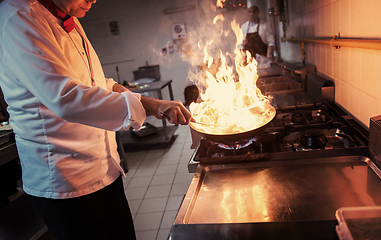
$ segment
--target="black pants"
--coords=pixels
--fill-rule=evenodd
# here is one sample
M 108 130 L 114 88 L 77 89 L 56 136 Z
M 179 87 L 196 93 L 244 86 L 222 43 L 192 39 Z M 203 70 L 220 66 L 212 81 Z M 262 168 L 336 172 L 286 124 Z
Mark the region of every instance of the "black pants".
M 35 204 L 47 226 L 57 240 L 86 240 L 84 239 L 99 240 L 129 239 L 136 240 L 132 217 L 124 191 L 123 182 L 120 176 L 114 183 L 94 193 L 80 197 L 68 199 L 52 199 L 36 197 L 32 197 Z

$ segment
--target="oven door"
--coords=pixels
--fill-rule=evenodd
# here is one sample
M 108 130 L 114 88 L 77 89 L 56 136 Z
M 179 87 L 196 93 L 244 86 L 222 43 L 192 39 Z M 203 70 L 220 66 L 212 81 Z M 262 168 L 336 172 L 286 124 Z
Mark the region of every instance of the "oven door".
M 201 239 L 268 239 L 338 239 L 335 229 L 337 222 L 335 216 L 336 210 L 341 207 L 364 206 L 373 206 L 381 204 L 381 192 L 378 190 L 381 186 L 380 172 L 370 159 L 362 156 L 348 156 L 344 157 L 311 158 L 290 160 L 275 160 L 257 161 L 233 164 L 199 165 L 171 230 L 171 236 L 172 240 Z

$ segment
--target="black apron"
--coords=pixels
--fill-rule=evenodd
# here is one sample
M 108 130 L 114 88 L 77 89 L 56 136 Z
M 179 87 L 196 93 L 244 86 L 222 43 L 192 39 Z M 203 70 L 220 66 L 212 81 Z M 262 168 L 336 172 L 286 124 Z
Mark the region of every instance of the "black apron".
M 255 57 L 255 54 L 257 54 L 265 56 L 267 55 L 267 45 L 264 43 L 259 35 L 259 28 L 260 26 L 259 21 L 261 20 L 258 20 L 258 24 L 256 32 L 252 33 L 248 33 L 250 25 L 250 21 L 248 24 L 247 32 L 246 37 L 244 48 L 246 50 L 250 52 L 251 53 L 251 57 Z

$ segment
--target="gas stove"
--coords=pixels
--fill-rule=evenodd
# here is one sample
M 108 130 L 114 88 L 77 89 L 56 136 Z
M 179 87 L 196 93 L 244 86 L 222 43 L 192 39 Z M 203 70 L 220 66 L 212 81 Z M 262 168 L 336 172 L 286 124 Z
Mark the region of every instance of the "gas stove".
M 338 240 L 335 228 L 338 223 L 335 217 L 335 212 L 342 207 L 381 205 L 381 194 L 379 190 L 381 186 L 381 116 L 371 118 L 369 130 L 347 112 L 334 102 L 334 81 L 302 69 L 293 71 L 301 77 L 290 76 L 299 83 L 300 88 L 280 89 L 279 86 L 290 81 L 283 77 L 279 84 L 273 79 L 262 80 L 263 88 L 272 94 L 271 103 L 278 111 L 275 117 L 261 132 L 249 139 L 239 142 L 222 143 L 212 141 L 203 137 L 190 147 L 196 149 L 188 162 L 188 171 L 195 173 L 171 230 L 171 238 L 184 240 L 197 239 L 201 240 L 220 239 L 313 239 Z
M 199 144 L 191 158 L 188 165 L 189 172 L 194 172 L 198 164 L 231 163 L 264 159 L 272 160 L 279 159 L 289 159 L 315 157 L 328 157 L 358 155 L 369 155 L 368 142 L 368 130 L 352 117 L 345 112 L 334 103 L 330 102 L 315 104 L 305 104 L 293 106 L 281 107 L 277 108 L 277 116 L 266 127 L 264 132 L 250 139 L 240 142 L 233 142 L 229 144 L 225 144 L 212 141 L 202 137 Z

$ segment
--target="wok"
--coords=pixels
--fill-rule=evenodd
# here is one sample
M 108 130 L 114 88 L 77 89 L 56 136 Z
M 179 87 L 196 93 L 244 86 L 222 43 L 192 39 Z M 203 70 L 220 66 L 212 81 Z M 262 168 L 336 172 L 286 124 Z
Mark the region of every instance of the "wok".
M 260 134 L 264 131 L 267 125 L 273 120 L 276 115 L 276 109 L 272 107 L 273 108 L 271 111 L 271 115 L 266 123 L 261 126 L 244 132 L 238 133 L 227 134 L 223 133 L 216 133 L 218 134 L 208 133 L 204 132 L 195 127 L 197 123 L 194 123 L 190 122 L 189 124 L 192 129 L 203 136 L 205 138 L 212 141 L 225 144 L 229 144 L 243 141 L 251 139 Z

